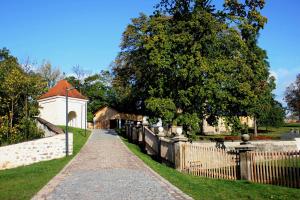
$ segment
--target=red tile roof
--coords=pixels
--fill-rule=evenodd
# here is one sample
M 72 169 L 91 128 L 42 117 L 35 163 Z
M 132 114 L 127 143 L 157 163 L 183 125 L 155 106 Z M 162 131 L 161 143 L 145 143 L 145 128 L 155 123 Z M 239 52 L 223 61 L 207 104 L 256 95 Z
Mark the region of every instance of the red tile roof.
M 62 80 L 60 81 L 46 93 L 42 95 L 39 99 L 43 99 L 56 96 L 66 96 L 66 88 L 71 88 L 73 87 L 69 82 L 65 80 Z M 78 90 L 74 89 L 68 91 L 68 97 L 76 98 L 80 99 L 84 99 L 87 100 L 87 98 L 81 94 Z

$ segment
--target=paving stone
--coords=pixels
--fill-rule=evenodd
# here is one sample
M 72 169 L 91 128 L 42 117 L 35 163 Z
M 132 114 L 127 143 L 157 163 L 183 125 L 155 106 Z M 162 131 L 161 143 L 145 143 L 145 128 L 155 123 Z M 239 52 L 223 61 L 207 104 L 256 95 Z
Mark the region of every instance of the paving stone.
M 138 158 L 128 150 L 119 137 L 111 130 L 94 130 L 88 141 L 81 151 L 71 162 L 65 169 L 48 183 L 33 199 L 64 200 L 82 200 L 86 199 L 90 200 L 103 199 L 123 200 L 148 199 L 162 200 L 183 199 L 192 199 L 157 174 L 148 167 Z

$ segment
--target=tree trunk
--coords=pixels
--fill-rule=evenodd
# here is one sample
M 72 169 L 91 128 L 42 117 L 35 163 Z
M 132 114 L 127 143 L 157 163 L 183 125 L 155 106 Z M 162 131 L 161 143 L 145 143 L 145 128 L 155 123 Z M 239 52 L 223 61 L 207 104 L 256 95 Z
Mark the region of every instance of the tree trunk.
M 255 116 L 254 119 L 254 136 L 257 137 L 257 121 Z
M 12 100 L 11 104 L 12 103 L 11 107 L 10 116 L 10 128 L 14 127 L 13 126 L 13 122 L 14 110 L 14 103 Z

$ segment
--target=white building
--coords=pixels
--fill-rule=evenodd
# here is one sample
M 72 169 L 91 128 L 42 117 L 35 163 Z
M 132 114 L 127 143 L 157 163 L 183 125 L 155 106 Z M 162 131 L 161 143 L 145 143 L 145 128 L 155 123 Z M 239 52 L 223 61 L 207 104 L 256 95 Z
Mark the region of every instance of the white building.
M 40 113 L 39 117 L 53 124 L 58 125 L 66 125 L 66 88 L 73 88 L 73 86 L 65 80 L 61 80 L 52 88 L 38 99 Z M 75 89 L 68 90 L 68 125 L 73 127 L 82 128 L 84 129 L 87 125 L 87 105 L 88 99 Z

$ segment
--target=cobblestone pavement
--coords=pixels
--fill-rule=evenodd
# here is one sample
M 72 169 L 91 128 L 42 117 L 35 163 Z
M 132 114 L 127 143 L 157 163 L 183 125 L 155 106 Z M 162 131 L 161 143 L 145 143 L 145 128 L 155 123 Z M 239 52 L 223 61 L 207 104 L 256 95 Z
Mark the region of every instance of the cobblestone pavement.
M 192 199 L 172 185 L 153 171 L 138 158 L 128 150 L 119 137 L 111 130 L 94 130 L 87 143 L 82 149 L 80 153 L 73 160 L 36 195 L 33 199 L 38 199 L 61 200 L 65 199 L 76 200 L 110 199 L 114 200 L 123 199 L 132 199 L 136 200 L 145 199 L 160 199 L 164 200 L 173 199 Z

